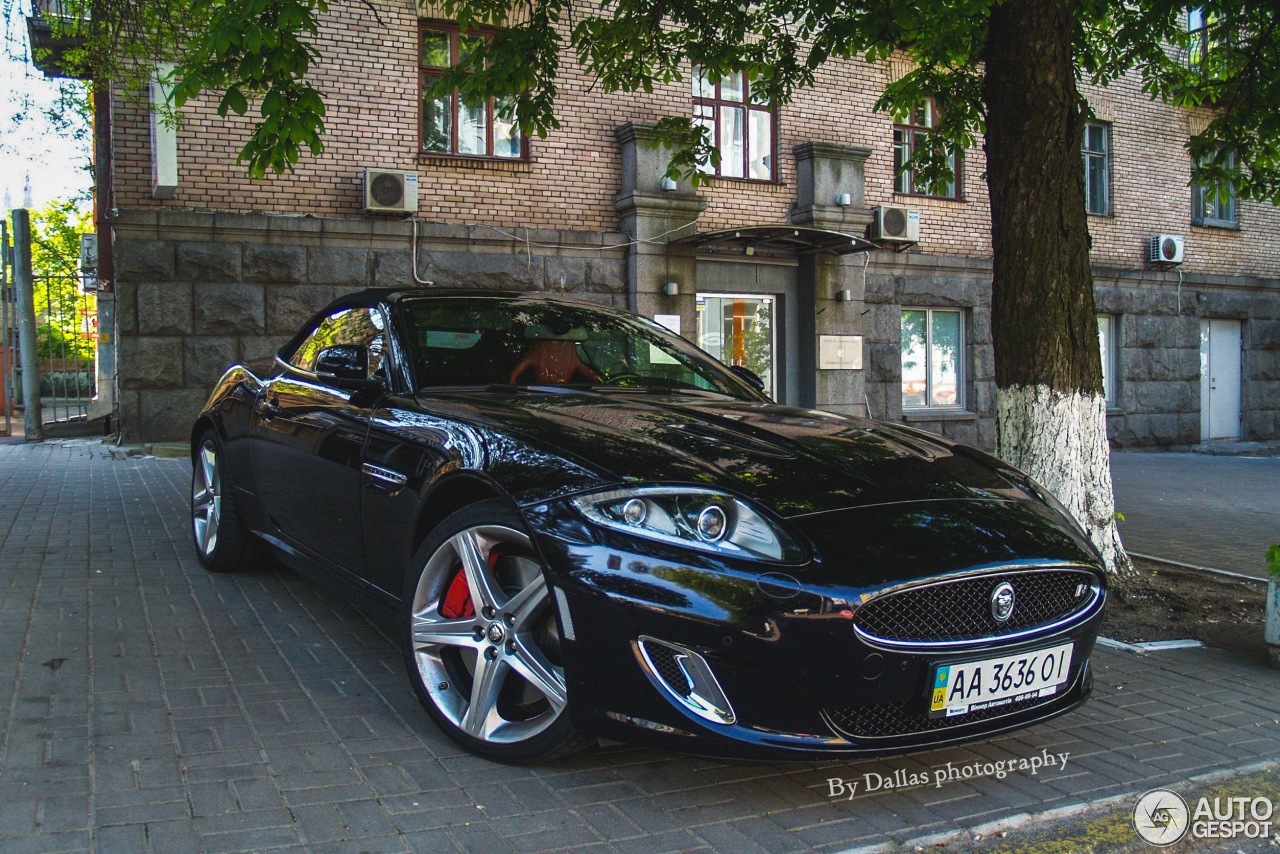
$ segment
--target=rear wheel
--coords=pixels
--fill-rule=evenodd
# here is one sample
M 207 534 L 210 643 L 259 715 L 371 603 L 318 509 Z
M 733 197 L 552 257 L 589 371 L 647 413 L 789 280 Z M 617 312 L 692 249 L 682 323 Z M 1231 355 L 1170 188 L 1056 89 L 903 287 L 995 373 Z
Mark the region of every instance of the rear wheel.
M 408 673 L 421 702 L 440 728 L 470 751 L 498 761 L 520 763 L 543 761 L 578 749 L 588 741 L 576 734 L 569 721 L 560 637 L 543 569 L 516 515 L 501 502 L 490 501 L 467 507 L 449 516 L 430 534 L 415 557 L 404 595 L 404 649 Z
M 199 560 L 210 571 L 227 572 L 245 568 L 256 558 L 256 545 L 251 534 L 245 530 L 240 520 L 234 498 L 225 474 L 221 441 L 213 429 L 205 432 L 194 447 L 191 508 L 193 538 Z

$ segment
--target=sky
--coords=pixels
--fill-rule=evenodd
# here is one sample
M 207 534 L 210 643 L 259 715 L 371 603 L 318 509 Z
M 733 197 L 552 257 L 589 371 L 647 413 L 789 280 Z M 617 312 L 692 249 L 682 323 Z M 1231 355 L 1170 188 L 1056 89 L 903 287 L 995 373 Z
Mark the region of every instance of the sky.
M 32 65 L 22 9 L 27 7 L 25 0 L 0 0 L 0 12 L 3 16 L 3 42 L 0 46 L 0 212 L 30 204 L 38 209 L 51 200 L 83 197 L 82 207 L 88 209 L 90 144 L 87 129 L 80 141 L 71 140 L 70 134 L 62 133 L 45 115 L 58 101 L 59 86 L 82 86 L 79 82 L 48 79 Z

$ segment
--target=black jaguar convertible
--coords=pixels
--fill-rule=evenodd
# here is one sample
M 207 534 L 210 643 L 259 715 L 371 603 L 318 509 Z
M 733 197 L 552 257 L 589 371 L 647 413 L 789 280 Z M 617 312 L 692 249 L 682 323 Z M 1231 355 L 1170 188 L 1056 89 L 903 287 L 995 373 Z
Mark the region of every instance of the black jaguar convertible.
M 474 753 L 510 763 L 545 760 L 602 736 L 707 756 L 795 759 L 890 752 L 981 737 L 1045 720 L 1081 704 L 1092 688 L 1089 661 L 1105 599 L 1105 579 L 1096 550 L 1055 499 L 1024 474 L 977 450 L 900 426 L 775 405 L 749 370 L 731 369 L 649 320 L 616 310 L 534 295 L 427 290 L 375 290 L 344 297 L 317 314 L 279 353 L 273 375 L 261 379 L 240 365 L 228 370 L 193 427 L 193 536 L 202 563 L 213 571 L 232 571 L 267 554 L 394 614 L 411 686 L 437 725 Z

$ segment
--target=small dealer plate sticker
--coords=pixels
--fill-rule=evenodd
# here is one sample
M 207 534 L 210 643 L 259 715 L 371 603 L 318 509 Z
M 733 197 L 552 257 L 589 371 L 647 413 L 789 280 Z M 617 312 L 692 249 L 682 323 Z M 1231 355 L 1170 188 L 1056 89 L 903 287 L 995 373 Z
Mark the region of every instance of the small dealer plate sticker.
M 953 717 L 1014 704 L 1027 699 L 1052 696 L 1068 680 L 1074 644 L 1068 643 L 1046 649 L 1028 651 L 1010 656 L 958 663 L 947 663 L 934 665 L 929 712 L 929 718 Z

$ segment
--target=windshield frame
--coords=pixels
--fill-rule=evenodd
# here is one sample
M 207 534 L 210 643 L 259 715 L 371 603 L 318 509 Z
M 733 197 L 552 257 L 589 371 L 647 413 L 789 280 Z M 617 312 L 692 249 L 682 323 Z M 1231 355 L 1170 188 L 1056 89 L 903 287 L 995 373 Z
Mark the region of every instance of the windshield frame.
M 428 394 L 440 390 L 483 387 L 530 388 L 544 387 L 561 390 L 604 391 L 631 393 L 707 394 L 750 402 L 772 402 L 770 398 L 707 352 L 653 320 L 638 314 L 590 302 L 548 297 L 477 293 L 473 295 L 442 295 L 418 294 L 406 295 L 396 301 L 394 326 L 399 328 L 399 348 L 416 394 Z M 426 384 L 418 377 L 422 372 L 418 351 L 418 332 L 411 305 L 419 302 L 444 303 L 507 303 L 516 308 L 523 304 L 531 308 L 556 307 L 601 315 L 613 322 L 634 327 L 637 334 L 627 336 L 632 342 L 657 339 L 668 354 L 679 359 L 686 369 L 698 374 L 719 388 L 707 388 L 662 382 L 660 377 L 651 377 L 655 382 L 632 385 L 615 385 L 604 382 L 574 382 L 560 383 L 520 382 L 513 384 L 505 382 L 441 384 Z

